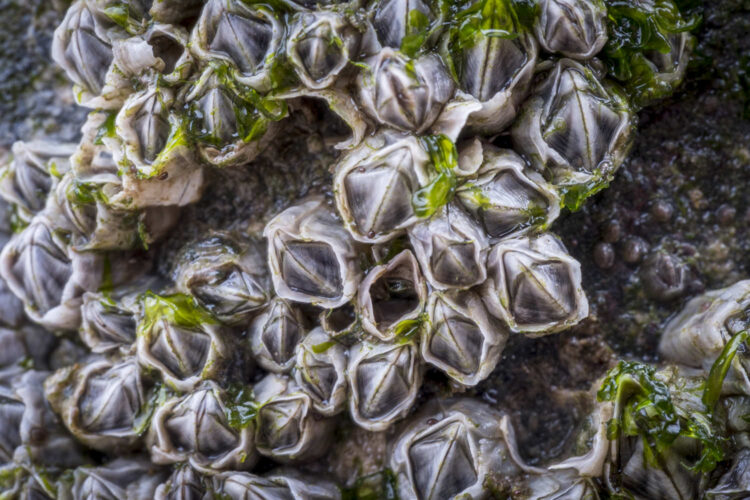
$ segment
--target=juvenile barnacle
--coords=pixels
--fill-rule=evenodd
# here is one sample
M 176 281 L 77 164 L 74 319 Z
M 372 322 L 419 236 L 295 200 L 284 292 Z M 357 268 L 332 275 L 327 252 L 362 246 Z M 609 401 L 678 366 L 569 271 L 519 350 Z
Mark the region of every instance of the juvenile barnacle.
M 635 118 L 624 95 L 612 84 L 600 82 L 591 69 L 570 59 L 561 59 L 546 70 L 527 101 L 519 118 L 512 128 L 513 143 L 538 171 L 546 173 L 553 184 L 561 189 L 565 205 L 576 209 L 583 200 L 606 185 L 623 161 L 629 149 Z
M 416 398 L 422 381 L 422 368 L 420 364 L 417 343 L 407 338 L 404 342 L 386 343 L 362 341 L 350 348 L 347 374 L 350 390 L 349 402 L 351 419 L 359 426 L 374 432 L 385 430 L 408 413 Z
M 577 324 L 588 315 L 588 302 L 582 288 L 580 264 L 570 256 L 559 238 L 549 233 L 537 236 L 505 240 L 493 246 L 488 257 L 488 278 L 483 287 L 483 297 L 490 312 L 497 317 L 503 319 L 512 330 L 532 336 L 538 336 L 556 332 Z
M 333 186 L 337 208 L 348 230 L 356 240 L 368 243 L 379 243 L 393 238 L 418 220 L 413 204 L 413 197 L 417 190 L 429 180 L 429 157 L 415 137 L 390 131 L 385 131 L 368 139 L 341 159 L 337 165 Z
M 310 396 L 315 410 L 325 416 L 332 416 L 342 411 L 345 407 L 347 400 L 347 382 L 345 374 L 347 366 L 347 348 L 330 337 L 322 328 L 318 327 L 311 331 L 297 347 L 294 377 L 301 390 Z
M 390 467 L 396 477 L 399 498 L 443 499 L 454 498 L 483 498 L 495 480 L 500 483 L 534 470 L 524 464 L 516 449 L 515 436 L 508 416 L 478 401 L 467 399 L 437 400 L 410 419 L 409 423 L 389 445 L 390 453 Z
M 434 216 L 409 228 L 409 239 L 426 278 L 433 287 L 440 290 L 469 288 L 485 281 L 487 275 L 486 262 L 489 249 L 489 241 L 486 234 L 475 220 L 470 217 L 460 206 L 454 203 L 450 203 Z
M 385 263 L 372 268 L 360 285 L 358 294 L 357 303 L 363 329 L 368 333 L 384 341 L 389 341 L 395 339 L 400 323 L 416 320 L 422 312 L 427 296 L 427 289 L 417 261 L 411 251 L 404 250 Z
M 261 153 L 279 130 L 279 121 L 286 115 L 286 106 L 282 103 L 262 97 L 252 89 L 241 89 L 228 75 L 225 68 L 214 66 L 206 68 L 192 85 L 186 88 L 184 99 L 189 107 L 186 133 L 195 141 L 198 154 L 205 162 L 219 167 L 230 166 L 250 162 Z
M 119 458 L 99 466 L 87 466 L 76 468 L 72 473 L 72 483 L 69 490 L 63 490 L 62 498 L 72 498 L 76 499 L 91 498 L 98 498 L 104 500 L 113 500 L 127 498 L 153 498 L 156 489 L 168 474 L 164 469 L 156 467 L 145 458 Z
M 207 311 L 193 302 L 191 298 L 183 295 L 161 296 L 150 292 L 141 297 L 143 311 L 137 327 L 136 355 L 140 364 L 159 373 L 167 385 L 181 391 L 190 391 L 204 380 L 217 378 L 223 373 L 234 354 L 222 329 Z
M 589 59 L 601 51 L 607 41 L 607 30 L 606 21 L 607 9 L 602 0 L 541 0 L 539 14 L 535 24 L 535 32 L 540 45 L 548 52 L 561 54 L 566 57 L 577 59 Z
M 357 83 L 359 101 L 366 113 L 379 123 L 399 130 L 421 134 L 428 130 L 438 117 L 447 101 L 453 96 L 454 84 L 440 57 L 434 54 L 425 55 L 412 59 L 397 51 L 386 47 L 364 61 L 367 68 L 359 72 Z
M 260 454 L 282 462 L 306 461 L 324 455 L 330 443 L 329 439 L 333 428 L 333 420 L 322 417 L 315 412 L 312 398 L 300 389 L 291 378 L 270 373 L 254 386 L 255 399 L 258 403 L 255 440 L 257 449 Z
M 322 197 L 312 197 L 288 208 L 280 213 L 267 224 L 263 233 L 268 241 L 268 257 L 275 290 L 280 297 L 290 300 L 314 304 L 321 307 L 334 308 L 343 305 L 355 295 L 360 273 L 358 266 L 355 244 L 348 232 L 343 228 Z
M 514 2 L 504 0 L 496 2 L 485 0 L 472 0 L 463 4 L 463 8 L 455 14 L 455 22 L 443 37 L 443 53 L 457 82 L 458 89 L 457 96 L 463 99 L 476 102 L 481 106 L 468 117 L 467 127 L 482 134 L 495 134 L 501 132 L 512 122 L 528 93 L 528 89 L 537 62 L 538 44 L 532 33 L 519 22 Z
M 531 231 L 548 227 L 559 216 L 560 202 L 554 189 L 537 173 L 526 169 L 524 160 L 512 151 L 495 148 L 488 144 L 482 144 L 483 159 L 475 177 L 456 189 L 456 197 L 459 202 L 479 223 L 492 242 L 496 242 L 508 237 L 521 236 Z
M 297 76 L 305 87 L 312 89 L 322 89 L 332 86 L 358 54 L 361 35 L 359 28 L 351 24 L 344 15 L 334 10 L 320 10 L 311 12 L 302 12 L 294 16 L 286 43 L 286 52 Z
M 257 241 L 249 240 L 245 241 L 226 233 L 214 233 L 208 238 L 185 249 L 180 263 L 175 273 L 178 290 L 192 296 L 222 322 L 230 324 L 236 324 L 246 320 L 263 308 L 270 298 L 271 290 L 271 282 L 266 265 L 265 250 Z
M 306 320 L 297 306 L 281 298 L 274 298 L 268 304 L 264 310 L 251 321 L 249 329 L 250 346 L 255 360 L 263 369 L 276 373 L 282 373 L 289 372 L 295 365 L 295 353 L 297 346 L 307 333 Z
M 0 172 L 0 196 L 10 203 L 21 209 L 20 215 L 30 220 L 32 214 L 40 212 L 44 207 L 47 197 L 53 189 L 59 178 L 70 168 L 69 160 L 75 151 L 76 145 L 72 144 L 36 141 L 30 142 L 19 142 L 13 143 L 12 152 L 13 159 Z
M 667 360 L 709 372 L 727 344 L 739 333 L 748 328 L 748 312 L 750 308 L 750 281 L 744 280 L 726 288 L 707 292 L 690 300 L 678 315 L 673 318 L 666 326 L 659 345 L 659 352 Z M 750 395 L 750 377 L 746 355 L 741 351 L 737 351 L 737 355 L 732 360 L 725 380 L 721 388 L 722 394 L 739 394 Z
M 426 309 L 428 320 L 421 332 L 421 353 L 424 360 L 443 371 L 450 377 L 464 385 L 473 386 L 485 379 L 494 370 L 509 336 L 507 328 L 497 319 L 490 315 L 479 294 L 475 291 L 446 292 L 432 292 Z
M 152 459 L 155 463 L 166 464 L 186 462 L 199 471 L 206 473 L 212 473 L 223 470 L 250 470 L 258 459 L 254 449 L 254 424 L 250 422 L 238 428 L 234 427 L 227 416 L 227 409 L 230 403 L 225 392 L 216 383 L 209 381 L 188 394 L 170 399 L 157 407 L 152 421 L 148 439 Z
M 141 439 L 136 423 L 150 396 L 135 358 L 127 358 L 116 363 L 105 360 L 94 361 L 61 369 L 45 381 L 45 392 L 50 404 L 68 429 L 79 441 L 92 448 L 107 452 L 118 452 L 130 450 L 137 446 Z
M 80 322 L 81 295 L 87 290 L 95 290 L 101 285 L 104 261 L 101 255 L 88 252 L 79 252 L 72 250 L 57 229 L 44 214 L 40 214 L 20 233 L 15 235 L 3 249 L 0 255 L 0 273 L 10 289 L 24 304 L 25 311 L 31 319 L 44 326 L 53 329 L 76 329 Z
M 282 22 L 271 8 L 262 4 L 250 4 L 241 0 L 209 0 L 205 4 L 191 35 L 191 47 L 196 57 L 204 65 L 217 60 L 227 63 L 234 71 L 234 76 L 237 80 L 250 87 L 261 92 L 270 90 L 272 83 L 270 70 L 282 46 L 286 31 Z

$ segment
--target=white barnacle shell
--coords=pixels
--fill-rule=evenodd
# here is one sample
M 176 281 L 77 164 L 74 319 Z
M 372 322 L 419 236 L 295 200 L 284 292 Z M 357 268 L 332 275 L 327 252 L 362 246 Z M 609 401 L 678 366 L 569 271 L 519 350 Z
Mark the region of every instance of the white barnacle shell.
M 209 480 L 190 465 L 186 464 L 175 469 L 168 479 L 158 487 L 154 493 L 154 500 L 202 500 L 207 494 Z
M 536 236 L 505 240 L 493 246 L 488 257 L 488 280 L 483 286 L 483 296 L 489 311 L 497 317 L 503 319 L 512 330 L 532 336 L 538 336 L 560 331 L 576 324 L 588 316 L 588 301 L 582 288 L 580 264 L 570 256 L 559 238 L 549 233 Z
M 328 447 L 333 426 L 333 420 L 324 418 L 315 412 L 312 398 L 298 387 L 293 379 L 282 375 L 269 374 L 253 387 L 255 398 L 259 405 L 256 420 L 255 444 L 259 453 L 278 461 L 287 462 L 306 461 L 323 455 Z
M 46 395 L 52 407 L 58 414 L 69 431 L 81 442 L 87 446 L 102 451 L 115 453 L 132 449 L 140 443 L 141 437 L 136 428 L 136 422 L 149 397 L 142 378 L 140 368 L 134 358 L 128 358 L 115 363 L 105 360 L 92 360 L 85 364 L 78 364 L 59 370 L 45 382 Z
M 114 41 L 113 46 L 113 52 L 114 58 L 113 69 L 107 78 L 107 88 L 134 88 L 133 81 L 142 83 L 154 78 L 155 74 L 165 85 L 179 85 L 189 76 L 193 68 L 193 57 L 188 49 L 189 39 L 189 34 L 184 28 L 167 24 L 153 23 L 146 32 L 141 35 Z
M 469 288 L 485 281 L 487 275 L 486 262 L 489 249 L 489 241 L 486 234 L 475 220 L 470 217 L 460 206 L 450 202 L 432 217 L 409 228 L 409 239 L 427 280 L 433 287 L 441 290 Z
M 190 391 L 203 381 L 221 376 L 226 368 L 233 354 L 225 333 L 219 325 L 206 322 L 196 325 L 184 325 L 172 321 L 166 315 L 154 318 L 145 317 L 140 319 L 137 329 L 136 356 L 142 366 L 157 371 L 167 385 L 180 391 Z
M 154 414 L 149 433 L 148 440 L 151 457 L 155 463 L 164 464 L 186 462 L 199 471 L 206 473 L 213 473 L 224 470 L 250 470 L 254 465 L 258 456 L 254 450 L 254 426 L 252 422 L 239 428 L 233 428 L 227 416 L 227 409 L 230 404 L 224 391 L 214 382 L 208 381 L 190 393 L 170 399 L 158 406 Z
M 280 297 L 290 300 L 314 304 L 321 307 L 334 308 L 345 304 L 355 295 L 360 273 L 354 241 L 336 218 L 332 210 L 321 197 L 314 197 L 301 202 L 281 212 L 266 225 L 264 235 L 268 241 L 268 256 L 274 287 Z
M 474 386 L 489 376 L 497 364 L 509 335 L 507 328 L 489 313 L 479 294 L 474 291 L 468 291 L 441 293 L 436 291 L 431 294 L 427 307 L 428 320 L 422 330 L 421 353 L 424 360 L 446 373 L 449 377 L 466 386 Z
M 512 122 L 527 95 L 538 57 L 538 45 L 534 35 L 519 23 L 512 8 L 503 3 L 504 12 L 492 12 L 487 15 L 495 16 L 498 23 L 497 32 L 507 31 L 506 35 L 496 33 L 490 34 L 478 28 L 468 40 L 455 29 L 449 30 L 443 40 L 443 53 L 450 61 L 458 86 L 457 98 L 477 103 L 481 106 L 469 115 L 467 125 L 473 131 L 489 135 L 500 133 Z M 458 19 L 462 19 L 466 14 L 473 16 L 476 2 L 472 2 L 468 10 L 457 13 Z
M 690 300 L 679 314 L 668 323 L 661 338 L 659 352 L 665 359 L 688 367 L 699 368 L 708 373 L 727 343 L 734 335 L 748 327 L 746 316 L 750 305 L 750 281 L 744 279 L 727 288 L 707 292 Z M 750 377 L 747 358 L 741 351 L 734 358 L 722 388 L 722 394 L 750 395 Z
M 81 295 L 87 290 L 92 291 L 97 290 L 102 283 L 104 268 L 104 260 L 102 255 L 89 252 L 78 252 L 69 247 L 63 236 L 42 212 L 34 218 L 29 226 L 13 237 L 0 253 L 0 273 L 10 289 L 23 303 L 27 314 L 34 321 L 50 329 L 77 329 L 80 322 Z
M 341 489 L 334 483 L 318 476 L 303 475 L 295 470 L 287 470 L 281 469 L 263 477 L 245 472 L 226 472 L 212 476 L 212 493 L 217 496 L 241 500 L 270 499 L 307 500 L 341 500 Z
M 479 223 L 492 242 L 496 242 L 508 237 L 521 236 L 533 230 L 546 228 L 558 217 L 560 209 L 560 200 L 554 189 L 538 173 L 526 169 L 524 160 L 511 150 L 498 149 L 488 144 L 482 144 L 482 162 L 474 178 L 457 188 L 456 197 L 459 202 Z
M 479 401 L 468 399 L 437 400 L 411 418 L 401 432 L 389 443 L 390 455 L 390 467 L 396 477 L 399 498 L 418 498 L 428 500 L 470 498 L 484 498 L 493 480 L 501 482 L 513 479 L 533 470 L 524 464 L 516 449 L 515 436 L 508 416 Z
M 452 97 L 454 90 L 454 83 L 440 57 L 435 54 L 430 54 L 411 59 L 399 52 L 389 48 L 383 48 L 375 55 L 365 59 L 364 64 L 368 67 L 358 73 L 357 82 L 359 101 L 366 113 L 379 123 L 399 130 L 421 134 L 428 130 L 438 117 L 447 101 Z
M 69 160 L 75 151 L 76 145 L 43 141 L 23 142 L 18 141 L 12 145 L 12 161 L 0 171 L 0 196 L 7 201 L 21 209 L 20 215 L 39 213 L 44 208 L 47 197 L 53 190 L 59 178 L 70 169 Z
M 250 345 L 255 360 L 263 369 L 276 373 L 283 373 L 291 371 L 295 363 L 295 353 L 297 346 L 307 333 L 306 322 L 301 312 L 297 306 L 280 298 L 274 298 L 268 304 L 264 310 L 251 321 L 249 329 Z
M 357 305 L 363 328 L 366 332 L 384 341 L 393 340 L 397 334 L 397 328 L 402 321 L 416 320 L 422 312 L 427 298 L 427 288 L 416 259 L 411 251 L 404 250 L 387 262 L 372 268 L 360 285 L 357 300 Z
M 283 115 L 283 105 L 273 112 L 273 117 L 269 117 L 254 104 L 239 94 L 220 77 L 214 68 L 208 67 L 188 89 L 185 99 L 190 105 L 191 113 L 189 121 L 192 134 L 197 143 L 196 147 L 199 155 L 207 163 L 221 167 L 248 163 L 260 154 L 280 129 L 278 121 Z
M 64 19 L 55 31 L 52 46 L 52 58 L 66 73 L 76 86 L 76 96 L 79 104 L 94 108 L 117 108 L 122 102 L 123 94 L 128 94 L 122 90 L 110 96 L 102 96 L 108 75 L 111 71 L 114 58 L 112 45 L 114 40 L 126 38 L 128 34 L 112 22 L 97 8 L 85 0 L 77 0 L 67 11 Z
M 334 181 L 334 193 L 338 210 L 348 230 L 356 240 L 368 243 L 380 243 L 397 236 L 405 229 L 418 221 L 412 202 L 414 193 L 429 181 L 429 157 L 415 137 L 390 131 L 386 131 L 368 139 L 341 159 L 337 165 Z
M 325 416 L 332 416 L 339 413 L 345 408 L 347 400 L 347 382 L 346 378 L 347 358 L 347 348 L 328 335 L 322 328 L 318 327 L 311 331 L 297 347 L 294 377 L 301 390 L 310 396 L 316 411 Z
M 422 370 L 419 360 L 418 347 L 415 341 L 408 341 L 387 344 L 363 341 L 350 348 L 347 374 L 350 388 L 350 414 L 353 421 L 362 428 L 375 432 L 385 430 L 408 413 L 416 399 L 422 380 Z
M 175 273 L 178 290 L 192 296 L 218 319 L 229 324 L 236 324 L 248 319 L 264 307 L 270 298 L 271 290 L 271 282 L 266 265 L 265 248 L 255 241 L 242 241 L 232 235 L 224 233 L 214 233 L 210 237 L 187 248 Z
M 150 176 L 177 163 L 189 163 L 191 159 L 190 153 L 185 144 L 167 150 L 172 132 L 172 124 L 175 120 L 172 116 L 175 103 L 174 91 L 155 82 L 143 90 L 130 96 L 118 113 L 115 122 L 115 130 L 121 149 L 114 150 L 114 158 L 117 163 L 131 165 L 143 175 Z
M 209 0 L 205 4 L 191 35 L 191 49 L 202 64 L 206 64 L 212 60 L 220 60 L 235 70 L 235 76 L 238 81 L 261 92 L 270 91 L 271 85 L 270 68 L 282 47 L 286 31 L 282 22 L 269 7 L 259 4 L 252 5 L 240 0 Z
M 361 34 L 358 28 L 352 25 L 344 15 L 334 10 L 318 10 L 309 12 L 302 12 L 295 15 L 286 43 L 286 52 L 290 62 L 302 84 L 309 89 L 322 89 L 332 86 L 349 65 L 350 61 L 356 58 L 359 49 Z
M 413 19 L 422 18 L 430 25 L 439 24 L 443 18 L 440 7 L 433 2 L 422 0 L 379 0 L 374 3 L 372 18 L 373 26 L 379 42 L 383 46 L 398 49 L 402 47 L 405 38 L 411 35 L 415 35 Z M 435 29 L 435 33 L 426 36 L 425 42 L 429 42 L 439 31 Z
M 124 499 L 143 500 L 153 498 L 156 489 L 168 474 L 163 468 L 157 467 L 144 458 L 118 458 L 98 467 L 89 466 L 79 467 L 72 472 L 73 482 L 69 489 L 62 498 L 81 499 L 119 500 Z
M 603 1 L 599 0 L 542 0 L 540 4 L 539 13 L 535 26 L 535 32 L 540 45 L 548 52 L 561 54 L 566 57 L 577 59 L 588 59 L 596 55 L 603 47 L 607 40 L 607 32 L 606 19 L 607 11 Z
M 532 164 L 537 170 L 547 173 L 552 183 L 558 186 L 583 186 L 590 190 L 603 182 L 607 182 L 625 158 L 630 144 L 634 122 L 634 116 L 623 94 L 611 84 L 602 84 L 590 69 L 571 59 L 562 59 L 553 65 L 535 87 L 512 131 L 514 145 Z

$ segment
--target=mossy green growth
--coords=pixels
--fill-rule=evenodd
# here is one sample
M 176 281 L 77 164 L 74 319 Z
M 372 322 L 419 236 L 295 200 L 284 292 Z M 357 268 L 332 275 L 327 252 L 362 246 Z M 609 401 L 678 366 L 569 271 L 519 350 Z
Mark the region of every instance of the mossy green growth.
M 102 123 L 98 128 L 95 136 L 94 143 L 96 145 L 103 145 L 103 138 L 112 138 L 116 137 L 116 131 L 115 126 L 117 114 L 115 111 L 107 113 L 105 120 Z
M 137 20 L 136 19 L 127 2 L 114 2 L 103 9 L 103 13 L 113 22 L 132 35 L 136 35 L 142 28 L 142 23 Z
M 412 205 L 417 216 L 423 218 L 430 217 L 442 207 L 451 201 L 455 193 L 457 178 L 453 170 L 457 167 L 458 157 L 455 145 L 447 136 L 441 134 L 421 137 L 419 142 L 429 155 L 432 164 L 437 174 L 429 183 L 415 192 L 412 198 Z
M 422 313 L 416 319 L 408 319 L 400 321 L 394 328 L 395 336 L 399 343 L 409 343 L 421 330 L 423 325 L 429 321 L 428 315 L 426 313 Z
M 352 487 L 341 489 L 342 500 L 399 500 L 396 477 L 390 469 L 384 469 L 384 470 L 358 478 Z
M 410 57 L 414 57 L 424 50 L 428 37 L 438 28 L 432 27 L 429 17 L 422 12 L 416 9 L 411 9 L 408 14 L 406 29 L 406 33 L 401 42 L 400 51 Z
M 606 0 L 608 15 L 608 25 L 609 37 L 603 51 L 603 59 L 610 75 L 622 82 L 633 104 L 642 107 L 671 94 L 677 82 L 670 79 L 659 78 L 657 68 L 648 56 L 655 53 L 668 54 L 672 51 L 673 39 L 676 35 L 695 29 L 700 22 L 700 16 L 696 15 L 683 16 L 675 3 L 671 0 L 655 0 L 651 2 L 644 2 L 636 0 Z
M 226 390 L 225 413 L 229 425 L 236 430 L 240 430 L 249 426 L 255 419 L 258 413 L 259 405 L 256 401 L 251 387 L 243 385 L 232 385 Z
M 564 185 L 558 186 L 558 190 L 560 197 L 562 207 L 574 212 L 579 210 L 582 206 L 585 200 L 609 186 L 609 179 L 596 179 L 587 183 L 568 185 Z
M 664 467 L 665 459 L 675 441 L 680 437 L 694 439 L 700 444 L 701 450 L 700 458 L 691 466 L 686 464 L 685 467 L 695 472 L 710 473 L 724 457 L 723 438 L 717 434 L 716 428 L 712 425 L 710 411 L 684 410 L 674 404 L 672 395 L 668 386 L 656 377 L 655 367 L 640 362 L 620 361 L 617 366 L 608 372 L 597 395 L 597 400 L 613 402 L 620 412 L 607 423 L 607 436 L 611 441 L 623 437 L 633 437 L 640 438 L 643 444 L 644 462 L 654 468 Z
M 744 330 L 734 335 L 726 344 L 719 356 L 713 364 L 710 371 L 706 384 L 702 400 L 704 404 L 709 411 L 713 411 L 720 398 L 723 383 L 735 357 L 750 337 L 750 331 Z
M 171 324 L 186 328 L 197 329 L 205 325 L 217 324 L 217 320 L 211 315 L 209 311 L 199 305 L 191 296 L 183 294 L 176 294 L 164 296 L 149 291 L 139 296 L 143 312 L 138 327 L 137 334 L 141 335 L 149 333 L 157 321 L 164 320 Z

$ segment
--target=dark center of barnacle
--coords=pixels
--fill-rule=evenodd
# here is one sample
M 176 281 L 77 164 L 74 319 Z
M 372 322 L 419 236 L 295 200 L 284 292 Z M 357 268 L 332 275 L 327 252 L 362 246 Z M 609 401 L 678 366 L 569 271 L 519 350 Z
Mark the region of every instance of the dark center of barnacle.
M 288 287 L 296 292 L 314 297 L 333 298 L 340 296 L 342 292 L 343 284 L 339 267 L 339 263 L 331 246 L 325 243 L 299 240 L 293 240 L 286 243 L 281 254 L 281 274 Z
M 462 63 L 459 67 L 461 84 L 465 91 L 481 101 L 488 101 L 499 92 L 506 88 L 526 62 L 527 56 L 517 40 L 508 39 L 497 37 L 488 37 L 482 36 L 479 41 L 461 56 Z
M 469 286 L 478 279 L 480 271 L 475 255 L 475 247 L 474 242 L 467 240 L 463 241 L 450 239 L 440 235 L 433 235 L 433 252 L 431 258 L 432 273 L 436 280 L 445 284 L 457 287 Z
M 177 62 L 184 53 L 184 48 L 177 41 L 170 37 L 162 34 L 155 34 L 148 39 L 148 43 L 152 46 L 153 50 L 154 56 L 159 58 L 164 62 L 165 66 L 163 73 L 166 74 L 170 74 L 175 70 Z
M 556 261 L 545 261 L 536 263 L 531 267 L 516 275 L 510 284 L 510 310 L 518 323 L 530 325 L 565 320 L 575 308 L 575 292 L 565 263 Z
M 469 318 L 461 315 L 443 312 L 433 326 L 434 330 L 429 346 L 430 352 L 437 358 L 459 372 L 465 375 L 476 373 L 479 367 L 484 338 L 477 324 Z
M 263 64 L 272 39 L 273 33 L 272 27 L 261 19 L 244 17 L 225 11 L 216 25 L 214 33 L 210 34 L 210 49 L 225 54 L 234 62 L 242 73 L 250 74 Z
M 331 72 L 335 70 L 337 65 L 343 56 L 343 49 L 340 43 L 336 43 L 334 33 L 329 24 L 325 24 L 318 27 L 305 38 L 299 41 L 297 50 L 300 55 L 304 66 L 312 79 L 318 81 L 328 76 Z
M 193 376 L 201 372 L 206 364 L 211 344 L 211 339 L 207 334 L 167 324 L 154 327 L 158 330 L 150 346 L 152 355 L 162 363 L 176 376 L 185 378 Z
M 388 162 L 367 168 L 356 169 L 348 173 L 345 179 L 346 197 L 355 223 L 360 232 L 371 237 L 389 232 L 398 227 L 413 216 L 413 207 L 411 201 L 414 182 L 409 174 L 405 163 L 412 160 L 410 153 L 404 149 L 392 153 L 388 158 Z M 399 168 L 403 163 L 406 168 Z
M 136 114 L 135 119 L 135 129 L 139 136 L 140 148 L 140 154 L 146 161 L 151 162 L 155 160 L 166 144 L 170 133 L 170 127 L 164 107 L 158 93 L 154 93 L 149 99 L 145 101 Z
M 413 280 L 402 276 L 410 271 L 406 266 L 401 266 L 383 276 L 374 283 L 371 290 L 371 295 L 375 320 L 378 325 L 383 328 L 388 328 L 405 316 L 415 311 L 419 305 L 419 297 Z

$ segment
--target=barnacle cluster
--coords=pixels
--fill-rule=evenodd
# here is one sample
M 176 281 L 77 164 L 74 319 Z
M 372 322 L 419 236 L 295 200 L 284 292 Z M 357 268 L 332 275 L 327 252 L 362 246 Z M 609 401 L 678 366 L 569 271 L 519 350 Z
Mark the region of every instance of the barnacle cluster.
M 590 453 L 541 470 L 522 461 L 507 414 L 469 397 L 438 398 L 417 404 L 427 365 L 462 387 L 476 386 L 494 370 L 510 335 L 542 336 L 566 330 L 589 315 L 579 265 L 549 228 L 563 209 L 578 209 L 588 196 L 606 187 L 628 152 L 638 108 L 672 91 L 683 79 L 695 20 L 684 18 L 670 0 L 603 1 L 599 0 L 385 0 L 338 2 L 291 0 L 75 0 L 55 34 L 52 56 L 72 80 L 77 103 L 91 109 L 79 144 L 17 143 L 0 183 L 14 231 L 0 253 L 0 340 L 0 485 L 13 495 L 70 498 L 353 498 L 482 498 L 503 492 L 517 498 L 592 498 L 603 486 L 616 493 L 651 473 L 637 457 L 661 457 L 668 449 L 644 450 L 632 418 L 615 433 L 632 397 L 694 381 L 677 368 L 659 372 L 627 364 L 610 373 L 590 430 Z M 333 143 L 328 186 L 283 204 L 256 232 L 213 230 L 179 251 L 170 273 L 157 273 L 152 261 L 170 233 L 189 224 L 183 208 L 198 201 L 217 169 L 248 168 L 285 130 L 286 120 L 311 100 L 322 102 L 349 132 Z M 368 432 L 389 431 L 387 473 L 345 486 L 296 467 L 324 456 L 339 424 L 349 421 Z M 712 352 L 680 357 L 677 362 L 708 370 L 727 341 L 722 325 L 706 324 Z M 715 442 L 696 431 L 686 447 L 698 454 Z M 674 325 L 663 341 L 694 346 Z M 674 422 L 699 426 L 681 405 Z M 681 456 L 670 455 L 665 467 L 681 467 Z M 693 493 L 673 481 L 681 499 Z M 642 391 L 620 389 L 625 378 Z M 655 489 L 668 483 L 655 473 Z

